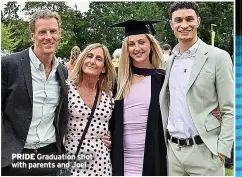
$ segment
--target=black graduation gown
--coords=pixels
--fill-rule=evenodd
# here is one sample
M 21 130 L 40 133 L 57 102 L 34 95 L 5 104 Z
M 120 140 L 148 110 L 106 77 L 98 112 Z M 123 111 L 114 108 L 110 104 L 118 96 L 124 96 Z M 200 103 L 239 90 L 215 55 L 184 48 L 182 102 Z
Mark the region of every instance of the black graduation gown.
M 163 74 L 155 74 L 151 76 L 151 98 L 148 116 L 147 124 L 145 145 L 143 165 L 143 169 L 142 176 L 167 176 L 167 151 L 164 136 L 159 101 L 159 95 L 164 81 L 165 75 Z M 110 128 L 112 139 L 111 157 L 113 169 L 113 176 L 124 176 L 124 163 L 123 140 L 123 117 L 124 99 L 115 101 L 114 112 L 113 110 L 113 115 L 110 121 Z

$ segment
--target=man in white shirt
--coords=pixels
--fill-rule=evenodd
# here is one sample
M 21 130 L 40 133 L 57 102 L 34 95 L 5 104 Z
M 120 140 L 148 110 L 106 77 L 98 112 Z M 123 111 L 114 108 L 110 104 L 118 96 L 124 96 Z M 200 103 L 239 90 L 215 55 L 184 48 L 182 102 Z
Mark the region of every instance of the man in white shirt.
M 166 62 L 167 62 L 168 59 L 171 53 L 171 46 L 168 44 L 164 44 L 162 47 L 163 55 L 165 63 Z
M 234 101 L 234 79 L 233 68 L 230 56 L 227 52 L 212 46 L 205 44 L 202 40 L 197 37 L 197 29 L 200 23 L 199 10 L 198 4 L 194 2 L 174 2 L 170 8 L 170 15 L 171 19 L 170 24 L 175 36 L 179 41 L 178 45 L 174 47 L 171 57 L 167 64 L 166 71 L 166 76 L 163 87 L 160 94 L 160 104 L 164 130 L 167 139 L 169 175 L 182 176 L 182 175 L 221 176 L 225 175 L 224 161 L 226 157 L 230 157 L 233 143 Z M 222 115 L 221 120 L 212 115 L 212 111 L 218 107 Z
M 55 52 L 60 38 L 61 21 L 60 17 L 57 13 L 46 10 L 38 11 L 32 15 L 29 25 L 32 38 L 34 45 L 20 52 L 3 57 L 1 61 L 1 68 L 2 80 L 1 87 L 2 111 L 1 109 L 2 118 L 1 159 L 2 175 L 15 176 L 15 175 L 24 176 L 36 176 L 55 175 L 57 169 L 54 161 L 38 159 L 45 154 L 47 158 L 51 155 L 59 155 L 65 152 L 62 141 L 67 125 L 67 89 L 65 81 L 67 78 L 67 71 L 65 67 L 59 63 L 55 56 Z M 14 167 L 13 164 L 22 162 L 22 166 Z M 33 157 L 28 161 L 28 156 Z
M 165 64 L 166 67 L 166 65 L 168 60 L 171 53 L 171 46 L 168 44 L 164 44 L 162 47 L 163 56 Z

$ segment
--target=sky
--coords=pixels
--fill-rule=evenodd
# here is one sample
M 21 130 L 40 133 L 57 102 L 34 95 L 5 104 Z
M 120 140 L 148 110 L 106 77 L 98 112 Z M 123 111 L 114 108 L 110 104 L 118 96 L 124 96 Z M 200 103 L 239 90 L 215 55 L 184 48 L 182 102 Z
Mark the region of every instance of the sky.
M 89 6 L 89 1 L 85 0 L 81 0 L 77 1 L 68 0 L 66 4 L 71 7 L 74 8 L 76 2 L 77 8 L 77 9 L 81 11 L 82 12 L 86 12 L 88 10 Z M 21 10 L 24 6 L 25 2 L 26 2 L 28 1 L 23 1 L 17 0 L 17 1 L 20 6 L 20 8 Z M 0 5 L 2 10 L 4 8 L 4 4 L 5 4 L 9 1 L 7 0 L 1 0 Z M 19 16 L 24 18 L 24 13 L 19 12 Z M 37 0 L 39 1 L 41 0 Z M 53 1 L 55 0 L 51 0 Z

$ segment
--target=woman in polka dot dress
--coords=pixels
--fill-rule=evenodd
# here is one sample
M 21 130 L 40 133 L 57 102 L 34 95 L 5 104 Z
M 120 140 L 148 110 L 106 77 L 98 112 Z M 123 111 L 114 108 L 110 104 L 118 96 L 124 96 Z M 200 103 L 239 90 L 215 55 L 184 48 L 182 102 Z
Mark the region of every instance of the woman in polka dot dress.
M 112 98 L 110 90 L 112 88 L 115 75 L 115 70 L 111 62 L 110 55 L 107 48 L 99 43 L 88 45 L 86 48 L 80 55 L 78 59 L 68 83 L 69 90 L 68 93 L 68 124 L 65 142 L 65 147 L 67 151 L 67 155 L 74 155 L 76 151 L 78 144 L 86 125 L 87 119 L 90 115 L 96 93 L 96 87 L 97 83 L 100 83 L 101 90 L 100 90 L 97 104 L 94 115 L 80 150 L 79 155 L 79 159 L 82 160 L 80 164 L 71 169 L 71 175 L 76 176 L 108 176 L 112 175 L 112 167 L 110 157 L 109 149 L 102 140 L 108 130 L 109 124 L 109 120 L 112 114 L 114 104 L 114 100 Z

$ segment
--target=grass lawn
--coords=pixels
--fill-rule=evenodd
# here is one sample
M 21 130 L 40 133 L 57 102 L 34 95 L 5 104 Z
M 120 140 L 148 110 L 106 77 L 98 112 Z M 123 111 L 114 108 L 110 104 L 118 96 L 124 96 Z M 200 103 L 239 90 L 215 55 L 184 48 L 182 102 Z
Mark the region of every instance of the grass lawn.
M 225 172 L 225 176 L 234 176 L 234 169 L 232 168 L 226 168 Z

